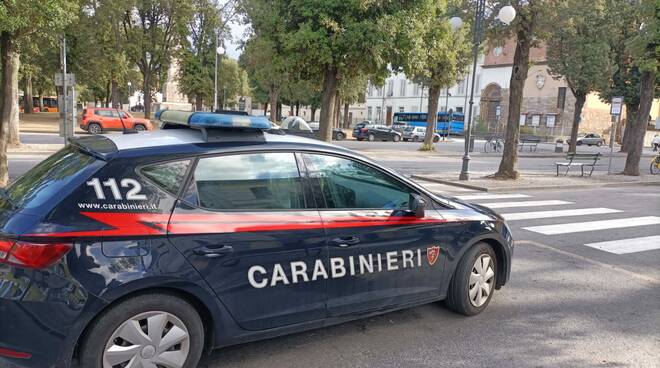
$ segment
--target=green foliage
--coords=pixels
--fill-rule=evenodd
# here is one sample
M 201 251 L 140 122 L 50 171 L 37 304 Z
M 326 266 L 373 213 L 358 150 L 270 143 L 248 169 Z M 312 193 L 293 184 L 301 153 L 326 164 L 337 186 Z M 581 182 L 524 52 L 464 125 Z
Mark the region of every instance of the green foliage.
M 606 0 L 594 0 L 587 2 L 580 0 L 566 0 L 556 7 L 557 13 L 555 19 L 555 28 L 547 40 L 547 55 L 549 71 L 556 79 L 563 78 L 571 89 L 574 95 L 580 95 L 585 96 L 594 90 L 601 89 L 608 84 L 613 68 L 611 59 L 608 35 L 610 25 L 607 22 L 607 5 Z
M 641 0 L 640 8 L 641 16 L 641 22 L 639 32 L 630 39 L 627 45 L 628 49 L 634 60 L 635 65 L 639 67 L 642 71 L 649 71 L 657 73 L 660 63 L 660 2 L 657 0 Z
M 58 36 L 57 32 L 61 30 L 72 21 L 77 13 L 78 1 L 74 0 L 5 0 L 0 3 L 0 32 L 7 32 L 14 35 L 16 42 L 21 37 L 50 38 Z

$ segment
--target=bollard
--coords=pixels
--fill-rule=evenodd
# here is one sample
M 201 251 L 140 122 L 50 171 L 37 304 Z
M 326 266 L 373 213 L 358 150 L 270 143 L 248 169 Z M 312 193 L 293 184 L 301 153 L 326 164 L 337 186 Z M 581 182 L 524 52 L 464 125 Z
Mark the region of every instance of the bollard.
M 555 149 L 555 153 L 563 153 L 563 149 L 564 145 L 563 146 L 564 141 L 561 139 L 557 139 L 556 142 Z

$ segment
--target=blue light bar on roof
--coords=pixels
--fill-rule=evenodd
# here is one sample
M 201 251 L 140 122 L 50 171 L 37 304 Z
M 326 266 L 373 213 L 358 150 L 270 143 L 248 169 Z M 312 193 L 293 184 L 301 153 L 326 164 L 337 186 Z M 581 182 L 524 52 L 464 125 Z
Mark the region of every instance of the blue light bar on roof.
M 207 112 L 195 112 L 171 110 L 162 110 L 156 113 L 156 118 L 165 123 L 170 123 L 186 125 L 196 128 L 227 128 L 260 129 L 270 129 L 271 125 L 268 119 L 262 116 L 254 116 L 236 115 Z

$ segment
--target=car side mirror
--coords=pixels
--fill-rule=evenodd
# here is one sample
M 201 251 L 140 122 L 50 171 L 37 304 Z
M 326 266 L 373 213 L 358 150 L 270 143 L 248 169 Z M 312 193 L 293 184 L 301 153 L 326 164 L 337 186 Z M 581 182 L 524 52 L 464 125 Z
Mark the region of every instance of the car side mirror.
M 416 194 L 412 194 L 412 200 L 410 203 L 410 212 L 414 214 L 416 218 L 421 218 L 425 217 L 425 213 L 426 201 L 420 195 Z

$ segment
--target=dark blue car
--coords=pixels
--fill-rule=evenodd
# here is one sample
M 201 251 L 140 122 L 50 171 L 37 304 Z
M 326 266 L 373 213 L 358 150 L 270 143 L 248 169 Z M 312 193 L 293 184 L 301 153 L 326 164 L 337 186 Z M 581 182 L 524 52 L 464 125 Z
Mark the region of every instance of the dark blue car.
M 411 181 L 351 151 L 315 140 L 265 132 L 271 126 L 261 118 L 170 111 L 162 113 L 163 130 L 149 133 L 80 137 L 21 177 L 0 194 L 0 359 L 22 367 L 68 367 L 75 358 L 83 368 L 168 367 L 195 368 L 202 354 L 210 349 L 292 333 L 440 300 L 459 313 L 473 316 L 486 308 L 494 292 L 509 280 L 513 242 L 504 220 L 489 210 L 432 194 Z

